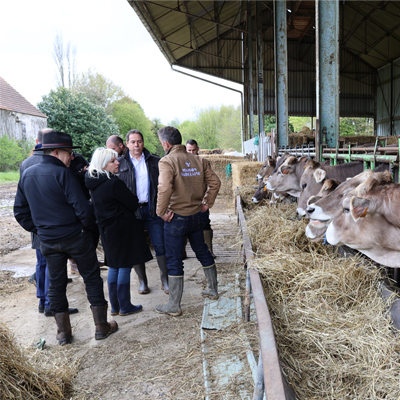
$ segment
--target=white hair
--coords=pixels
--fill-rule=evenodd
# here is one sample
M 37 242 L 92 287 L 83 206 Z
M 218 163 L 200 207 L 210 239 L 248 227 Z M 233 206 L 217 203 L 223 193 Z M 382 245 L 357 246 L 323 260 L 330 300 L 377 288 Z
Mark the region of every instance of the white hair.
M 110 177 L 110 171 L 104 170 L 104 169 L 111 160 L 118 157 L 118 153 L 115 150 L 107 148 L 102 147 L 95 149 L 88 169 L 88 173 L 90 177 L 98 178 L 102 174 L 106 174 L 109 179 Z

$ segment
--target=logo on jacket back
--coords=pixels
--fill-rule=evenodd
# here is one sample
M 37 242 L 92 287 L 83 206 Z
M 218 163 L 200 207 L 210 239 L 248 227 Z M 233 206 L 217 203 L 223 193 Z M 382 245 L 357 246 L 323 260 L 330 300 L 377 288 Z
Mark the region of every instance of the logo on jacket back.
M 190 168 L 191 163 L 189 162 L 191 161 L 186 161 L 185 163 L 188 168 L 183 168 L 182 167 L 181 176 L 200 176 L 200 172 L 196 170 L 198 169 L 196 168 Z

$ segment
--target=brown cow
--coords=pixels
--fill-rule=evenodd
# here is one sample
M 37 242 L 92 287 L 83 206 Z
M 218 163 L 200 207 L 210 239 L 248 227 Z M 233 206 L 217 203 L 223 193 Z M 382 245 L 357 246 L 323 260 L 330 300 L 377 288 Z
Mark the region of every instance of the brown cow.
M 252 202 L 258 204 L 256 203 L 260 203 L 263 200 L 268 198 L 271 194 L 266 188 L 264 182 L 261 180 L 260 179 L 258 189 L 257 189 L 252 198 Z
M 341 209 L 338 205 L 344 198 L 361 184 L 364 182 L 375 182 L 375 184 L 382 182 L 387 182 L 391 177 L 389 171 L 379 172 L 375 172 L 371 170 L 367 170 L 362 173 L 342 183 L 332 192 L 328 196 L 321 198 L 314 202 L 314 199 L 310 199 L 310 203 L 307 208 L 307 212 L 310 217 L 310 221 L 306 229 L 306 236 L 314 240 L 322 239 L 329 225 L 334 217 Z M 368 179 L 372 176 L 372 180 Z
M 261 180 L 265 177 L 269 177 L 273 172 L 276 166 L 276 162 L 271 156 L 267 156 L 262 167 L 260 169 L 256 177 L 258 182 L 260 180 Z
M 400 268 L 400 212 L 400 185 L 395 183 L 382 183 L 372 182 L 373 186 L 369 191 L 364 192 L 365 187 L 358 188 L 344 197 L 338 205 L 339 210 L 334 217 L 328 227 L 326 233 L 327 241 L 333 245 L 345 245 L 355 249 L 366 255 L 374 261 L 383 265 L 394 268 Z M 365 193 L 362 197 L 357 197 L 358 192 Z M 371 184 L 366 186 L 370 188 Z
M 304 171 L 300 179 L 301 194 L 298 200 L 298 206 L 297 211 L 298 215 L 305 216 L 306 212 L 307 202 L 310 197 L 317 194 L 321 189 L 323 184 L 326 179 L 334 179 L 341 182 L 362 172 L 364 168 L 362 162 L 353 162 L 341 164 L 334 166 L 326 165 L 312 160 L 308 160 L 305 165 Z
M 324 238 L 327 226 L 324 225 L 324 223 L 318 220 L 311 220 L 311 222 L 307 225 L 306 230 L 306 236 L 310 238 L 314 242 L 322 240 Z M 342 183 L 338 181 L 333 179 L 326 179 L 319 192 L 316 196 L 311 196 L 307 202 L 307 206 L 312 204 L 324 197 L 325 197 L 336 189 L 336 188 Z
M 299 159 L 293 156 L 288 156 L 284 162 L 270 178 L 266 181 L 267 189 L 273 191 L 286 193 L 294 197 L 299 197 L 301 191 L 300 182 L 300 178 L 303 173 L 305 164 L 307 159 L 305 156 Z

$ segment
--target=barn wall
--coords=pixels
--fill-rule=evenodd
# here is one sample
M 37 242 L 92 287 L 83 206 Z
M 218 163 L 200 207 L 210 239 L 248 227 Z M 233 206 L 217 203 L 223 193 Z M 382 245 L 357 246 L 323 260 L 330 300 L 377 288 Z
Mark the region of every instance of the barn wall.
M 377 113 L 376 117 L 377 131 L 378 136 L 400 135 L 400 104 L 399 100 L 400 96 L 400 58 L 393 62 L 393 82 L 391 82 L 391 74 L 392 76 L 391 64 L 381 68 L 378 72 L 377 97 Z M 392 117 L 392 133 L 391 130 L 391 113 Z
M 36 139 L 38 131 L 47 127 L 47 119 L 45 118 L 34 116 L 16 112 L 12 112 L 8 110 L 0 110 L 0 136 L 7 136 L 11 139 L 18 140 L 25 140 L 32 141 Z

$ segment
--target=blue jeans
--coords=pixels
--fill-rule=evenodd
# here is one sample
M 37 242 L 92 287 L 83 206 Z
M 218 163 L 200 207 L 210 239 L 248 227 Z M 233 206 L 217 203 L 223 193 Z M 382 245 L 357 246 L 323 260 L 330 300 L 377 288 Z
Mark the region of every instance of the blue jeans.
M 59 313 L 68 311 L 68 301 L 66 295 L 66 289 L 68 280 L 67 271 L 67 260 L 72 257 L 78 266 L 79 271 L 84 281 L 88 300 L 91 306 L 104 306 L 107 302 L 104 296 L 103 281 L 100 275 L 100 269 L 98 264 L 96 252 L 94 247 L 92 235 L 86 231 L 82 230 L 78 235 L 66 240 L 53 243 L 40 242 L 40 248 L 41 252 L 46 258 L 49 277 L 49 286 L 48 295 L 51 305 L 51 312 Z
M 117 268 L 109 267 L 107 281 L 109 284 L 112 283 L 116 283 L 120 285 L 130 283 L 131 268 Z
M 184 276 L 183 267 L 182 256 L 185 244 L 186 238 L 188 238 L 191 246 L 196 255 L 196 257 L 203 267 L 214 265 L 214 259 L 209 251 L 207 246 L 204 241 L 203 230 L 203 217 L 201 211 L 195 214 L 190 216 L 182 216 L 175 213 L 171 222 L 165 222 L 164 227 L 164 235 L 168 275 L 175 276 Z
M 46 308 L 50 308 L 50 301 L 47 295 L 48 292 L 49 282 L 46 260 L 39 249 L 36 249 L 36 255 L 37 261 L 36 266 L 37 298 L 39 298 L 42 305 Z
M 149 211 L 149 206 L 140 208 L 141 218 L 139 221 L 143 224 L 148 233 L 150 237 L 151 243 L 155 251 L 156 257 L 165 255 L 164 238 L 164 222 L 159 216 L 151 217 Z

